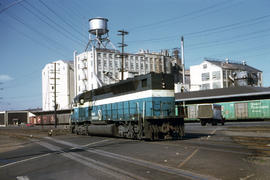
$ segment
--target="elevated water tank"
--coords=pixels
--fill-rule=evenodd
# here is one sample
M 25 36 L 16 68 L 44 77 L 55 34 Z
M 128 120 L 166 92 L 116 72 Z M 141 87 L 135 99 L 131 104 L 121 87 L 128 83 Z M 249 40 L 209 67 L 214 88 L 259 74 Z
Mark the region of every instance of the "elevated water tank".
M 95 18 L 89 19 L 90 30 L 89 31 L 91 34 L 99 36 L 106 34 L 109 30 L 107 29 L 107 25 L 108 19 L 99 17 Z

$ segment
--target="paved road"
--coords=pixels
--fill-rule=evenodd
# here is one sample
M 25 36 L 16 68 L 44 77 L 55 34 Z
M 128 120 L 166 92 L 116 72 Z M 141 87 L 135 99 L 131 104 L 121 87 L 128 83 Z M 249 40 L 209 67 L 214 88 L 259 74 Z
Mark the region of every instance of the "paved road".
M 113 138 L 89 136 L 77 136 L 73 135 L 20 139 L 11 138 L 4 136 L 0 136 L 0 147 L 6 151 L 0 151 L 0 179 L 63 179 L 173 179 L 268 179 L 270 176 L 270 160 L 268 154 L 270 147 L 267 143 L 270 139 L 258 139 L 254 145 L 254 139 L 239 140 L 239 136 L 230 135 L 231 127 L 246 129 L 252 127 L 257 127 L 259 129 L 262 127 L 270 127 L 270 122 L 251 122 L 247 123 L 228 123 L 224 126 L 209 126 L 203 127 L 196 123 L 186 124 L 186 136 L 183 140 L 173 141 L 158 141 L 152 142 Z M 244 135 L 248 135 L 251 131 L 240 132 Z

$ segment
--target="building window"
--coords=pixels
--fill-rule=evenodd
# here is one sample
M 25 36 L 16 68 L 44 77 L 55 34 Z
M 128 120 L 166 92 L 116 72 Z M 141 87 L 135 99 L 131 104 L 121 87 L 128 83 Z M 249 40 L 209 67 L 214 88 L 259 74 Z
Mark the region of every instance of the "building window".
M 98 59 L 97 61 L 97 65 L 100 66 L 101 64 L 101 59 Z
M 223 79 L 226 79 L 227 77 L 227 70 L 224 70 L 223 73 Z
M 136 63 L 136 71 L 140 70 L 139 69 L 139 65 L 137 61 Z
M 112 61 L 110 59 L 109 64 L 109 68 L 112 69 L 113 69 Z
M 162 66 L 163 65 L 159 64 L 159 71 L 162 72 L 164 72 L 162 70 Z
M 221 75 L 220 71 L 213 71 L 212 74 L 212 79 L 215 80 L 220 80 L 221 76 Z
M 209 72 L 207 73 L 202 73 L 201 78 L 202 76 L 202 81 L 208 81 L 210 78 Z
M 213 84 L 213 89 L 221 88 L 221 83 L 219 82 L 213 82 L 212 86 Z
M 205 90 L 210 89 L 210 84 L 208 83 L 204 84 L 202 84 L 201 89 L 201 90 Z
M 118 79 L 119 79 L 119 73 L 117 72 L 115 72 L 115 78 Z
M 143 70 L 144 68 L 143 63 L 140 64 L 140 69 Z
M 203 64 L 203 69 L 207 69 L 207 64 Z

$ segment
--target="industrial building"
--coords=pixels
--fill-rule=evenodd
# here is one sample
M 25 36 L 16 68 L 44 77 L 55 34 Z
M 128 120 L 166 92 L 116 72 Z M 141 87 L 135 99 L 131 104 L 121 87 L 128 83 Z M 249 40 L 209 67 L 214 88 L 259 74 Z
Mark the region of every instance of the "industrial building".
M 75 95 L 77 95 L 88 90 L 95 89 L 104 85 L 110 84 L 120 81 L 118 80 L 134 77 L 135 75 L 139 75 L 146 74 L 150 72 L 167 73 L 172 73 L 172 68 L 173 58 L 169 55 L 168 51 L 162 51 L 158 53 L 146 51 L 142 50 L 135 54 L 129 53 L 124 53 L 124 58 L 123 69 L 124 73 L 123 78 L 121 77 L 122 65 L 122 55 L 120 51 L 116 50 L 114 46 L 110 41 L 108 37 L 108 31 L 107 24 L 108 20 L 105 18 L 94 18 L 89 20 L 90 28 L 90 37 L 88 45 L 85 51 L 81 53 L 74 52 L 74 57 Z M 90 47 L 88 50 L 88 46 Z
M 79 94 L 85 91 L 94 89 L 104 85 L 111 84 L 117 82 L 121 79 L 121 60 L 119 51 L 114 50 L 102 49 L 92 49 L 91 51 L 87 51 L 80 54 L 75 54 L 74 59 L 76 71 L 75 79 L 76 83 L 76 94 Z M 171 58 L 168 53 L 164 52 L 157 53 L 153 53 L 142 51 L 136 54 L 125 53 L 124 71 L 124 75 L 123 79 L 129 78 L 138 75 L 146 74 L 150 72 L 167 73 L 171 73 L 172 63 Z
M 54 110 L 55 104 L 55 95 L 56 93 L 56 98 L 57 110 L 70 109 L 71 107 L 72 100 L 74 97 L 74 75 L 73 62 L 71 61 L 67 61 L 59 60 L 48 64 L 43 68 L 42 73 L 42 109 L 43 111 L 47 111 Z
M 34 116 L 35 116 L 34 114 L 28 111 L 1 111 L 0 114 L 0 127 L 3 126 L 16 125 L 20 125 L 29 123 L 29 119 Z
M 200 65 L 190 66 L 190 90 L 193 91 L 212 89 L 223 88 L 243 86 L 249 86 L 262 87 L 262 71 L 261 71 L 250 66 L 244 61 L 240 63 L 234 62 L 229 61 L 228 59 L 224 61 L 205 59 Z

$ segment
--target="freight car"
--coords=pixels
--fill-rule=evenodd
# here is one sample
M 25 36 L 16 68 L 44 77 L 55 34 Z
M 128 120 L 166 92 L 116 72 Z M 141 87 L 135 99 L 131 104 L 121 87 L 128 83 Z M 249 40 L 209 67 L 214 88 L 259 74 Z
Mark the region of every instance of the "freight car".
M 185 119 L 187 121 L 193 120 L 198 121 L 200 121 L 201 125 L 204 126 L 208 123 L 214 125 L 218 125 L 216 124 L 221 123 L 223 126 L 225 122 L 223 117 L 222 114 L 222 106 L 218 104 L 194 104 L 192 105 L 187 105 L 186 107 L 187 115 Z
M 217 102 L 214 104 L 220 105 L 221 109 L 222 117 L 224 121 L 232 121 L 259 120 L 270 120 L 270 99 L 259 99 L 257 100 L 238 101 L 226 102 Z M 187 116 L 184 121 L 200 121 L 200 119 L 198 113 L 198 106 L 201 104 L 191 104 L 193 105 L 188 105 L 186 106 Z
M 44 125 L 53 126 L 55 125 L 54 112 L 55 111 L 33 111 L 31 112 L 35 115 L 31 117 L 29 117 L 29 123 L 33 124 L 34 125 Z M 70 120 L 71 110 L 69 109 L 65 109 L 67 110 L 58 110 L 57 113 L 57 125 L 68 125 L 70 124 Z
M 221 105 L 222 107 L 222 113 L 223 117 L 227 120 L 270 120 L 270 99 L 261 99 L 259 100 L 240 101 L 230 102 L 216 103 Z
M 148 73 L 148 74 L 134 77 L 134 78 L 121 81 L 115 84 L 109 85 L 83 93 L 75 97 L 74 99 L 71 117 L 71 132 L 79 134 L 84 134 L 110 136 L 121 137 L 136 139 L 147 139 L 151 140 L 168 139 L 181 138 L 184 134 L 184 122 L 183 117 L 175 116 L 174 80 L 171 74 Z

